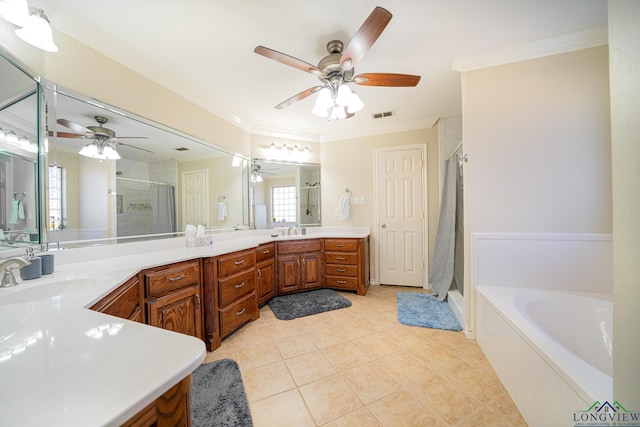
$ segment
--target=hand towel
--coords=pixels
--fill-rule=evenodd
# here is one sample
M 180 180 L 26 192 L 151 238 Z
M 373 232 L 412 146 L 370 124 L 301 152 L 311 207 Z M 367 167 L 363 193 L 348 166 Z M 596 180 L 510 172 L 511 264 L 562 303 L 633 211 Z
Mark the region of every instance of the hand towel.
M 350 197 L 348 196 L 344 196 L 340 198 L 340 219 L 343 220 L 348 220 L 350 216 Z
M 226 202 L 220 202 L 217 204 L 218 210 L 218 220 L 223 222 L 227 214 L 227 209 Z
M 18 200 L 18 219 L 25 219 L 24 207 L 21 199 L 19 202 Z
M 13 200 L 12 202 L 10 215 L 9 224 L 18 224 L 19 211 L 20 207 L 20 201 L 16 200 Z

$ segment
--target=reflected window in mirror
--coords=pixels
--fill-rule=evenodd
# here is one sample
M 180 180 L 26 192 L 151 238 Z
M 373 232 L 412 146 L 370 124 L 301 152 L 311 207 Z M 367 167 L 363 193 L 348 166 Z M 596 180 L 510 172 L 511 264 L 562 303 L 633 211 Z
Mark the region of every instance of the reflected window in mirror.
M 65 229 L 66 223 L 66 170 L 62 167 L 53 165 L 48 167 L 49 173 L 48 189 L 49 203 L 49 230 L 53 231 Z

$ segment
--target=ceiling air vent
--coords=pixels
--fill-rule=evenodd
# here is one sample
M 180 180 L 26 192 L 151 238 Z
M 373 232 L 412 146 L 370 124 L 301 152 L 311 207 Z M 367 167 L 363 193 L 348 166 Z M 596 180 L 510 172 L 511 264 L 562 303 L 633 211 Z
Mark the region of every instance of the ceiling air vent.
M 372 114 L 372 117 L 375 121 L 375 119 L 379 119 L 393 116 L 394 115 L 393 111 L 386 111 L 388 112 L 376 113 Z
M 177 151 L 188 151 L 189 149 L 185 147 L 179 147 L 174 149 Z

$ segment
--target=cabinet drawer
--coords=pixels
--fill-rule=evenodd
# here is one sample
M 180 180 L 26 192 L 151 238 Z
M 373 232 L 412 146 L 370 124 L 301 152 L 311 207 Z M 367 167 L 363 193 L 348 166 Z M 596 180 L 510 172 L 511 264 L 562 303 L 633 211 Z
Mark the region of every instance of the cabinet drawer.
M 223 277 L 231 275 L 254 267 L 255 263 L 255 250 L 254 249 L 238 252 L 218 257 L 218 276 Z
M 162 295 L 173 290 L 179 289 L 200 282 L 200 273 L 199 262 L 187 262 L 189 263 L 174 264 L 165 269 L 154 271 L 145 272 L 145 284 L 146 296 L 150 297 Z
M 241 325 L 251 320 L 254 316 L 258 309 L 255 293 L 251 293 L 242 299 L 228 307 L 220 310 L 220 321 L 221 335 L 225 336 Z
M 337 253 L 325 252 L 325 264 L 338 264 L 357 265 L 357 254 L 353 253 Z
M 325 239 L 325 251 L 338 251 L 355 252 L 357 249 L 357 241 L 352 239 Z
M 332 288 L 353 289 L 357 289 L 358 285 L 358 281 L 356 277 L 343 277 L 331 276 L 327 275 L 325 278 L 326 287 Z
M 321 241 L 316 239 L 314 240 L 306 240 L 287 242 L 278 242 L 278 254 L 296 254 L 306 252 L 315 252 L 321 250 Z
M 268 244 L 260 245 L 260 246 L 256 248 L 256 262 L 259 262 L 264 260 L 273 258 L 273 257 L 275 253 L 275 245 L 274 243 L 270 243 Z
M 220 307 L 224 307 L 230 304 L 255 290 L 255 274 L 253 270 L 233 276 L 223 280 L 218 281 Z
M 325 272 L 327 275 L 346 276 L 357 277 L 357 265 L 340 265 L 326 264 L 325 267 Z

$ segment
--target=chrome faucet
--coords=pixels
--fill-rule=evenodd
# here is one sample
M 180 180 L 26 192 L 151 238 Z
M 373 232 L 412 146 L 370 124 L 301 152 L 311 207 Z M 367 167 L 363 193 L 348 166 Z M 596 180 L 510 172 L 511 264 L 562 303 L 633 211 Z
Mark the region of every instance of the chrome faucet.
M 13 269 L 17 266 L 24 267 L 31 264 L 31 262 L 23 258 L 19 257 L 13 257 L 0 261 L 0 269 L 2 276 L 0 283 L 0 287 L 9 287 L 19 285 L 13 273 Z

